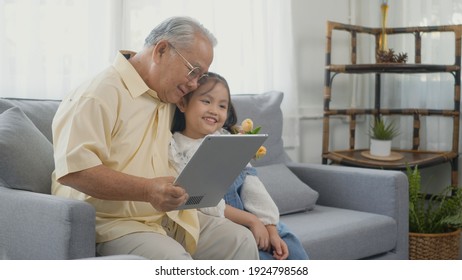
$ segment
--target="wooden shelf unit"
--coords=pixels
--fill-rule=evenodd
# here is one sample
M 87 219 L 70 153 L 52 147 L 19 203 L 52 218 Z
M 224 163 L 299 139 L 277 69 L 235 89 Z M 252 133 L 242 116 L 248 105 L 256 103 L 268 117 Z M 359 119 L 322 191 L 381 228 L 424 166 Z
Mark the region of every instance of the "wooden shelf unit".
M 357 38 L 360 33 L 367 34 L 375 37 L 375 53 L 379 48 L 379 42 L 382 28 L 372 28 L 327 21 L 327 38 L 325 76 L 323 128 L 322 159 L 323 164 L 338 164 L 370 168 L 375 168 L 399 170 L 405 170 L 407 165 L 412 166 L 426 167 L 449 162 L 451 167 L 451 182 L 452 186 L 458 186 L 459 125 L 460 121 L 461 42 L 462 32 L 462 25 L 429 26 L 390 28 L 385 29 L 387 36 L 406 33 L 414 36 L 414 61 L 410 63 L 385 63 L 357 64 Z M 386 108 L 381 107 L 381 80 L 383 74 L 412 74 L 415 73 L 450 73 L 454 78 L 453 108 L 444 110 L 424 108 L 404 108 L 400 109 Z M 371 115 L 375 116 L 384 115 L 413 116 L 412 149 L 406 150 L 392 150 L 403 155 L 401 160 L 391 161 L 374 160 L 360 155 L 364 149 L 356 149 L 356 120 L 358 115 Z M 375 74 L 374 104 L 373 108 L 341 108 L 331 109 L 330 104 L 332 96 L 332 85 L 334 78 L 338 74 Z M 420 121 L 422 116 L 440 116 L 452 118 L 452 149 L 448 151 L 426 151 L 420 149 Z M 435 64 L 421 64 L 422 34 L 429 32 L 452 32 L 454 36 L 455 51 L 454 56 L 454 64 L 445 65 Z M 330 142 L 330 118 L 334 116 L 346 116 L 349 121 L 349 148 L 345 150 L 329 150 Z M 340 65 L 331 63 L 332 43 L 333 30 L 349 32 L 351 42 L 350 55 L 351 64 Z

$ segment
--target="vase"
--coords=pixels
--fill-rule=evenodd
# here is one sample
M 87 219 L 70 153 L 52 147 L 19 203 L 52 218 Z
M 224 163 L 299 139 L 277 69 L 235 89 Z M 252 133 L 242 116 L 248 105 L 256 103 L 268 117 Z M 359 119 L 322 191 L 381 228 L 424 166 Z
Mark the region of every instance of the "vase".
M 427 234 L 421 233 L 409 233 L 409 259 L 414 260 L 459 260 L 460 240 L 460 229 L 459 229 L 452 232 L 444 233 Z
M 390 140 L 380 140 L 372 138 L 370 140 L 370 154 L 374 156 L 385 157 L 390 156 L 391 152 L 391 145 L 392 141 Z
M 387 36 L 385 28 L 386 30 L 387 21 L 388 5 L 388 1 L 383 1 L 381 5 L 381 25 L 382 31 L 379 38 L 379 50 L 382 51 L 386 51 L 388 50 L 387 45 Z

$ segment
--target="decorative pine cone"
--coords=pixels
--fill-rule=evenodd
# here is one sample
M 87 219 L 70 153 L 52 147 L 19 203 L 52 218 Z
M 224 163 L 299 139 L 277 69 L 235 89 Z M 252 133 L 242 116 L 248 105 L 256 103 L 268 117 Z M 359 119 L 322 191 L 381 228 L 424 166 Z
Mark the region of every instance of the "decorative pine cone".
M 406 63 L 407 61 L 407 54 L 405 53 L 400 53 L 397 55 L 396 62 L 401 63 Z
M 396 55 L 393 49 L 390 49 L 387 51 L 378 50 L 376 54 L 376 59 L 377 63 L 406 63 L 407 59 L 407 54 L 405 53 L 400 53 Z

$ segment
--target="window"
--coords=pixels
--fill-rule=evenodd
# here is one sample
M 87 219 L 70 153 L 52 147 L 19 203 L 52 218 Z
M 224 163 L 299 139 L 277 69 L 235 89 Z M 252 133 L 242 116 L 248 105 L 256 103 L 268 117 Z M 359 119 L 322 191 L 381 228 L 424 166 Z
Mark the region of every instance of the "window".
M 117 50 L 122 49 L 130 49 L 136 51 L 142 48 L 144 39 L 153 27 L 169 16 L 187 15 L 197 19 L 216 35 L 218 40 L 214 61 L 210 69 L 223 75 L 229 82 L 232 94 L 243 93 L 259 93 L 271 90 L 279 90 L 285 93 L 283 108 L 286 118 L 291 118 L 286 128 L 292 127 L 287 143 L 299 144 L 297 138 L 298 130 L 296 77 L 293 64 L 291 16 L 291 2 L 278 0 L 224 0 L 220 1 L 208 0 L 195 1 L 185 0 L 133 0 L 129 1 L 119 0 L 43 0 L 39 1 L 17 0 L 0 0 L 0 96 L 38 98 L 61 99 L 73 88 L 111 64 Z

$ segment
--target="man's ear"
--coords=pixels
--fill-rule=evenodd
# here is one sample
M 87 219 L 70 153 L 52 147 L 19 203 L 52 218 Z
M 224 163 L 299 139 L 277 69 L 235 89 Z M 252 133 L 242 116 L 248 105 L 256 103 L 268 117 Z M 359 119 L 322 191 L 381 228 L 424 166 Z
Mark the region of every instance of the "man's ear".
M 164 40 L 163 41 L 159 41 L 154 47 L 152 54 L 152 57 L 154 61 L 158 62 L 158 61 L 168 50 L 168 42 Z

